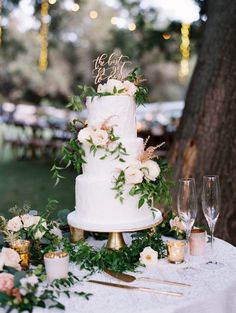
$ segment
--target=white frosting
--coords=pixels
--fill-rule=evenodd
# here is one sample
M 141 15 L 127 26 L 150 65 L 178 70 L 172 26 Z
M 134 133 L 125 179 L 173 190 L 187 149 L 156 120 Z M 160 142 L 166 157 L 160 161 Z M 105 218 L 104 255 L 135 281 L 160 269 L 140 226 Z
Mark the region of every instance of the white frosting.
M 136 105 L 134 100 L 132 97 L 119 95 L 120 96 L 114 96 L 94 97 L 94 100 L 90 97 L 87 98 L 86 104 L 88 111 L 88 124 L 91 126 L 95 126 L 100 123 L 107 119 L 112 117 L 111 122 L 115 124 L 114 129 L 116 135 L 122 138 L 133 139 L 137 138 L 136 123 Z
M 142 208 L 138 209 L 138 196 L 128 196 L 128 190 L 125 191 L 123 204 L 117 199 L 115 199 L 115 191 L 111 189 L 113 186 L 110 179 L 105 179 L 93 177 L 87 177 L 84 175 L 79 175 L 76 179 L 76 209 L 79 218 L 90 223 L 91 221 L 96 224 L 104 225 L 117 223 L 118 224 L 136 223 L 145 219 L 152 220 L 152 212 L 145 204 Z
M 92 127 L 99 128 L 106 119 L 109 119 L 109 124 L 113 126 L 115 135 L 120 137 L 120 141 L 126 148 L 128 156 L 121 157 L 127 162 L 121 162 L 113 157 L 112 155 L 103 160 L 99 159 L 104 155 L 104 152 L 98 150 L 94 156 L 89 150 L 89 146 L 84 144 L 86 164 L 83 165 L 83 174 L 76 177 L 76 183 L 75 192 L 76 200 L 76 211 L 71 213 L 68 217 L 68 223 L 73 226 L 87 230 L 100 231 L 116 231 L 124 229 L 131 229 L 150 225 L 154 222 L 152 212 L 145 203 L 139 210 L 138 207 L 139 196 L 130 196 L 128 193 L 132 186 L 126 186 L 123 204 L 116 197 L 116 191 L 111 189 L 114 187 L 114 176 L 117 176 L 120 170 L 133 163 L 139 156 L 143 148 L 143 139 L 137 138 L 136 127 L 136 105 L 133 98 L 129 96 L 119 96 L 112 96 L 96 97 L 92 100 L 91 98 L 87 98 L 86 104 L 88 109 L 88 126 Z M 159 211 L 157 219 L 161 219 L 161 214 Z
M 126 149 L 128 155 L 120 156 L 126 161 L 125 163 L 121 162 L 117 159 L 115 159 L 115 155 L 109 155 L 105 160 L 101 159 L 105 154 L 104 150 L 98 150 L 95 155 L 95 156 L 90 152 L 90 148 L 85 146 L 85 154 L 86 164 L 83 164 L 83 174 L 91 176 L 99 176 L 104 177 L 106 174 L 106 177 L 112 177 L 116 174 L 118 169 L 122 169 L 123 167 L 133 163 L 137 159 L 141 152 L 143 148 L 143 138 L 137 138 L 130 140 L 126 140 L 122 142 Z

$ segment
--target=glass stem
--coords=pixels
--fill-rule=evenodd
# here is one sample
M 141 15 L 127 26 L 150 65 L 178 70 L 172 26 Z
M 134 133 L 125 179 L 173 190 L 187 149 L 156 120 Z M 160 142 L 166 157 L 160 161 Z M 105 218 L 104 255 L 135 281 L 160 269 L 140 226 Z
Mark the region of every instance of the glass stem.
M 189 250 L 189 244 L 190 234 L 191 230 L 186 230 L 186 248 L 187 252 L 186 250 L 187 254 L 186 252 L 187 260 L 188 262 L 189 260 L 190 253 Z
M 215 226 L 214 228 L 215 225 L 211 225 L 213 226 L 210 228 L 211 235 L 210 233 L 211 237 L 211 261 L 213 261 L 214 257 L 213 253 L 214 255 L 214 230 Z

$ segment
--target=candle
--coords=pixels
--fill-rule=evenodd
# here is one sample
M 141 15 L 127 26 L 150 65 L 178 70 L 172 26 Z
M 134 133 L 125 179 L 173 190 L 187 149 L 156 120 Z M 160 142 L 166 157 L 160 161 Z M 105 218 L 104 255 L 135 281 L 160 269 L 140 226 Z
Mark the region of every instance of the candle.
M 204 230 L 197 228 L 193 229 L 192 230 L 190 236 L 189 244 L 190 248 L 190 255 L 195 256 L 200 256 L 204 255 L 206 243 L 206 233 Z
M 175 264 L 179 264 L 183 262 L 184 260 L 185 242 L 181 241 L 169 241 L 167 242 L 168 254 L 168 261 L 171 263 Z
M 15 240 L 10 243 L 10 247 L 16 251 L 19 254 L 20 258 L 20 264 L 23 270 L 24 269 L 28 269 L 29 267 L 29 257 L 30 241 L 26 240 Z
M 69 265 L 69 255 L 65 252 L 59 251 L 55 251 L 57 252 L 49 252 L 44 255 L 44 260 L 47 277 L 48 281 L 51 282 L 56 279 L 67 278 Z

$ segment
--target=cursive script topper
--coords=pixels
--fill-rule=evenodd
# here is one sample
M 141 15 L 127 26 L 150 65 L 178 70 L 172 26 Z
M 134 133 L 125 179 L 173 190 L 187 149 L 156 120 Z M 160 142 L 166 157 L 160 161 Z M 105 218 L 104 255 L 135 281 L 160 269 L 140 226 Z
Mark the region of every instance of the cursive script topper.
M 94 61 L 94 66 L 93 73 L 95 80 L 95 84 L 98 84 L 102 82 L 107 79 L 114 79 L 123 80 L 123 74 L 124 68 L 127 63 L 131 63 L 129 60 L 128 56 L 123 56 L 125 55 L 113 53 L 110 55 L 104 53 L 96 58 Z

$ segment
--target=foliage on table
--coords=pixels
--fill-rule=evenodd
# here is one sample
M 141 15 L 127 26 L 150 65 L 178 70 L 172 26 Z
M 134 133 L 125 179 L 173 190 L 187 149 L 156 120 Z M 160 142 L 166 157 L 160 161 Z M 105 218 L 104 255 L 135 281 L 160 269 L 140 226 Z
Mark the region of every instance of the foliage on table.
M 12 310 L 16 310 L 19 312 L 32 312 L 35 307 L 46 308 L 56 308 L 64 310 L 65 308 L 63 304 L 59 301 L 59 297 L 62 295 L 69 297 L 73 295 L 83 297 L 88 300 L 91 294 L 77 291 L 71 291 L 68 289 L 79 282 L 79 279 L 71 273 L 68 274 L 68 278 L 55 280 L 51 284 L 47 284 L 43 266 L 38 266 L 38 267 L 27 272 L 23 271 L 16 271 L 15 269 L 8 267 L 4 267 L 4 270 L 0 274 L 0 306 L 5 309 L 7 313 L 11 312 Z
M 10 219 L 5 219 L 2 215 L 0 218 L 0 232 L 4 238 L 2 245 L 11 245 L 11 243 L 18 239 L 29 240 L 31 243 L 30 247 L 31 263 L 42 263 L 42 259 L 44 254 L 48 251 L 53 250 L 59 246 L 61 240 L 63 235 L 58 222 L 49 218 L 57 205 L 57 201 L 53 200 L 49 200 L 48 204 L 45 207 L 41 216 L 31 214 L 36 212 L 31 211 L 31 207 L 28 203 L 24 203 L 23 207 L 14 206 L 14 207 L 8 210 L 14 216 Z
M 158 258 L 163 258 L 165 255 L 165 245 L 162 240 L 160 234 L 156 233 L 149 234 L 147 230 L 146 232 L 137 233 L 133 238 L 132 242 L 130 246 L 126 246 L 119 250 L 115 250 L 109 249 L 104 246 L 100 249 L 95 248 L 82 241 L 78 241 L 76 244 L 71 244 L 68 240 L 64 240 L 64 251 L 68 252 L 70 256 L 70 260 L 80 265 L 80 269 L 85 269 L 91 272 L 98 270 L 110 269 L 114 271 L 120 272 L 131 271 L 135 271 L 138 266 L 140 266 L 139 258 L 141 253 L 145 247 L 150 247 L 154 250 L 158 252 Z
M 173 211 L 166 212 L 168 213 L 164 215 L 164 218 L 162 223 L 156 227 L 156 231 L 164 236 L 171 237 L 176 238 L 174 239 L 182 240 L 186 238 L 186 234 L 184 230 L 184 228 L 181 222 L 177 216 L 175 215 L 174 215 Z

